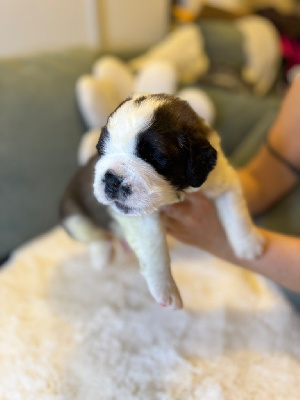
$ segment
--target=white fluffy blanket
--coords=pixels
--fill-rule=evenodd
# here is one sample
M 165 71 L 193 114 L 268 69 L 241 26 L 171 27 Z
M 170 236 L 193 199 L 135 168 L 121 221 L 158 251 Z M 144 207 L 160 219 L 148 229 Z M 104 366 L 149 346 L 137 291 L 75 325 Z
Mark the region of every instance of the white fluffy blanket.
M 133 257 L 119 251 L 115 263 L 99 273 L 91 268 L 86 247 L 71 240 L 59 227 L 17 251 L 11 261 L 0 273 L 0 400 L 7 400 L 233 400 L 300 400 L 300 321 L 298 316 L 271 284 L 260 278 L 185 246 L 177 245 L 172 251 L 175 278 L 183 296 L 185 310 L 176 312 L 159 308 L 150 296 Z

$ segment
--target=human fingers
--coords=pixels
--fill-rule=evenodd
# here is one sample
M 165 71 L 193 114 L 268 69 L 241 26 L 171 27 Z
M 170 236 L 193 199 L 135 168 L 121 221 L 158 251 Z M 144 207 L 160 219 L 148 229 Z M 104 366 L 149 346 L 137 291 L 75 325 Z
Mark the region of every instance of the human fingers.
M 200 217 L 202 210 L 207 210 L 210 206 L 210 202 L 201 192 L 192 193 L 188 194 L 183 202 L 176 203 L 171 205 L 165 206 L 161 210 L 164 217 L 179 219 L 186 218 L 191 214 L 195 213 Z
M 182 201 L 184 202 L 177 203 L 170 205 L 165 206 L 161 209 L 161 213 L 164 217 L 171 218 L 180 218 L 180 216 L 184 215 L 187 213 L 189 206 L 189 202 L 186 200 Z
M 186 223 L 186 220 L 182 221 L 181 219 L 178 219 L 170 217 L 166 217 L 164 220 L 164 228 L 166 232 L 167 233 L 176 239 L 184 243 L 192 245 L 197 245 L 197 244 L 193 239 L 193 237 L 191 237 L 191 233 L 189 227 Z

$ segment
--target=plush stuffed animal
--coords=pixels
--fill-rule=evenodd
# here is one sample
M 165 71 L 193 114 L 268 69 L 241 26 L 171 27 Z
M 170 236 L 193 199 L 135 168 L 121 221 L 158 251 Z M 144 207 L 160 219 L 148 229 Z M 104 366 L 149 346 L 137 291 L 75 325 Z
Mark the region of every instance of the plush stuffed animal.
M 116 57 L 105 56 L 95 63 L 92 74 L 81 77 L 77 84 L 77 96 L 80 109 L 85 120 L 90 129 L 99 129 L 104 125 L 109 114 L 127 97 L 133 92 L 162 93 L 175 94 L 179 84 L 194 83 L 207 73 L 210 65 L 210 61 L 205 49 L 205 37 L 198 25 L 194 24 L 189 24 L 179 27 L 166 36 L 164 40 L 151 48 L 148 52 L 125 63 Z M 281 60 L 281 55 L 279 38 L 275 28 L 270 22 L 260 16 L 248 16 L 234 20 L 233 24 L 240 33 L 243 39 L 243 50 L 245 57 L 245 64 L 242 70 L 242 77 L 253 90 L 255 94 L 263 95 L 268 92 L 275 80 Z M 197 111 L 201 112 L 209 109 L 209 114 L 213 113 L 211 102 L 204 93 L 194 91 L 191 95 L 193 107 L 197 103 Z
M 270 90 L 277 76 L 280 67 L 281 59 L 281 48 L 279 35 L 274 25 L 268 20 L 257 15 L 249 15 L 244 17 L 238 18 L 232 21 L 232 25 L 240 34 L 242 38 L 242 50 L 244 54 L 245 61 L 241 73 L 241 79 L 246 82 L 256 95 L 263 96 Z M 128 68 L 138 73 L 148 65 L 156 61 L 161 61 L 166 62 L 174 68 L 178 81 L 182 84 L 192 84 L 196 82 L 208 72 L 211 62 L 208 54 L 206 50 L 206 43 L 205 30 L 202 32 L 200 24 L 194 23 L 190 23 L 178 27 L 168 34 L 165 39 L 153 47 L 146 53 L 132 60 L 128 64 Z M 234 1 L 234 3 L 241 5 L 239 1 Z M 224 0 L 220 4 L 225 7 Z M 201 2 L 197 0 L 197 8 Z M 223 39 L 219 37 L 219 42 Z
M 264 95 L 269 91 L 273 84 L 278 73 L 281 61 L 281 56 L 280 39 L 277 31 L 273 24 L 266 19 L 259 16 L 249 16 L 238 19 L 235 23 L 236 27 L 241 33 L 243 37 L 245 60 L 245 65 L 242 71 L 242 76 L 245 81 L 253 87 L 253 92 L 258 95 Z
M 176 68 L 171 61 L 153 60 L 147 62 L 143 68 L 137 73 L 133 73 L 129 65 L 118 58 L 111 56 L 104 56 L 94 64 L 92 74 L 83 76 L 78 79 L 76 86 L 76 94 L 80 110 L 87 125 L 90 129 L 100 129 L 106 122 L 109 115 L 121 102 L 133 93 L 145 92 L 151 94 L 160 93 L 175 94 L 180 81 Z M 201 89 L 187 88 L 176 94 L 188 101 L 189 101 L 203 119 L 212 125 L 215 117 L 215 111 L 213 103 L 207 95 Z

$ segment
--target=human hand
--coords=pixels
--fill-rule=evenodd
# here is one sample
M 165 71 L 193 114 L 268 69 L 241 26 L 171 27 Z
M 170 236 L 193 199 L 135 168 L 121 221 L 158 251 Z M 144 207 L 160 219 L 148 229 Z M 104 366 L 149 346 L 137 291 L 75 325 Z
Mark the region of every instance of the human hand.
M 192 194 L 188 194 L 184 202 L 165 207 L 162 212 L 162 220 L 164 221 L 167 232 L 179 240 L 187 244 L 195 246 L 207 251 L 218 257 L 262 275 L 279 283 L 289 289 L 300 293 L 300 271 L 299 267 L 300 251 L 300 238 L 280 234 L 259 228 L 259 232 L 264 238 L 266 242 L 266 249 L 264 254 L 260 258 L 253 260 L 247 260 L 237 259 L 234 255 L 228 242 L 223 228 L 219 220 L 217 212 L 213 202 L 207 199 L 200 191 Z
M 187 195 L 184 201 L 163 208 L 161 213 L 163 222 L 167 233 L 171 235 L 181 242 L 198 247 L 219 257 L 223 257 L 231 253 L 231 249 L 228 243 L 226 235 L 218 217 L 217 211 L 212 201 L 210 200 L 200 192 L 196 192 Z

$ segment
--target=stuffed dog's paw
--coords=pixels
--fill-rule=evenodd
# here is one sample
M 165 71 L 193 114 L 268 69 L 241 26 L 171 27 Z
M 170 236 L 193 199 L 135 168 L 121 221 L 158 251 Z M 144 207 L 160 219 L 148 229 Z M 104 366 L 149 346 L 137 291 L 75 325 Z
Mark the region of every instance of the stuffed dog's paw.
M 114 86 L 118 94 L 119 102 L 124 100 L 133 92 L 134 84 L 134 77 L 130 69 L 125 62 L 118 58 L 113 56 L 104 56 L 95 62 L 93 69 L 93 73 L 94 77 L 100 80 L 110 81 Z
M 79 108 L 86 124 L 91 129 L 101 129 L 105 124 L 109 115 L 119 104 L 121 100 L 114 83 L 109 80 L 101 79 L 96 78 L 90 75 L 83 75 L 78 80 L 76 84 L 76 94 Z
M 251 233 L 247 236 L 245 238 L 241 239 L 235 243 L 234 242 L 233 248 L 234 246 L 234 252 L 237 257 L 242 259 L 251 260 L 259 257 L 263 254 L 264 250 L 265 241 L 263 236 L 254 228 Z

